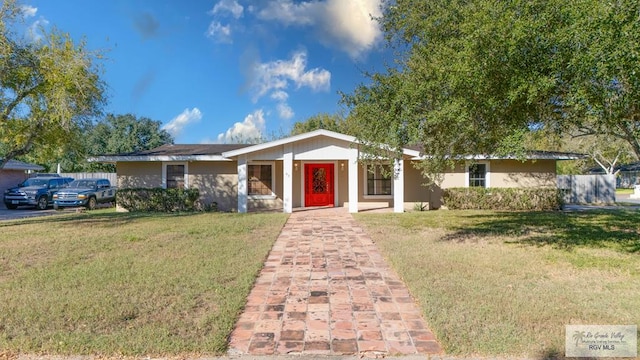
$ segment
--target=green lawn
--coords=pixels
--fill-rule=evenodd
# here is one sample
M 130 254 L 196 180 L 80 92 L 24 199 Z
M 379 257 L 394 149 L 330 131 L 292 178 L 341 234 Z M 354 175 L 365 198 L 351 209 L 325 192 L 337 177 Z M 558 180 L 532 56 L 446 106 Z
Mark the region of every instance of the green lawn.
M 362 224 L 391 264 L 405 281 L 420 304 L 426 319 L 449 354 L 457 355 L 555 357 L 564 355 L 564 325 L 569 324 L 640 324 L 640 212 L 536 213 L 511 212 L 507 213 L 472 211 L 441 211 L 398 214 L 357 214 L 356 219 Z
M 0 353 L 131 355 L 160 355 L 221 354 L 226 350 L 228 336 L 267 254 L 286 220 L 284 214 L 221 214 L 217 213 L 170 215 L 150 215 L 117 213 L 111 210 L 12 222 L 0 222 L 0 349 Z
M 625 188 L 620 188 L 616 189 L 616 195 L 627 195 L 632 194 L 634 193 L 634 189 L 630 188 L 629 189 Z

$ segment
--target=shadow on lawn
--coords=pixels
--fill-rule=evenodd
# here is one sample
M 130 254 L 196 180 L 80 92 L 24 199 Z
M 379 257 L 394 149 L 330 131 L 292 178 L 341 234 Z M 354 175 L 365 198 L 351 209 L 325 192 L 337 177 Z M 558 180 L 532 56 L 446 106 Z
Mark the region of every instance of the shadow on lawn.
M 569 213 L 561 212 L 503 212 L 483 214 L 471 214 L 461 216 L 472 218 L 473 222 L 462 227 L 455 228 L 454 232 L 444 237 L 442 241 L 457 241 L 471 237 L 487 237 L 491 236 L 512 237 L 507 243 L 512 243 L 536 246 L 551 246 L 562 249 L 570 250 L 576 247 L 606 247 L 630 253 L 640 253 L 640 212 L 626 210 L 604 211 L 574 212 Z
M 63 214 L 59 215 L 15 220 L 9 220 L 0 222 L 0 228 L 10 226 L 33 224 L 63 223 L 72 222 L 82 226 L 87 226 L 116 227 L 124 225 L 140 219 L 151 218 L 165 218 L 173 220 L 177 217 L 181 217 L 198 215 L 204 213 L 200 212 L 166 213 L 140 212 L 116 212 L 88 211 L 83 213 L 73 214 Z

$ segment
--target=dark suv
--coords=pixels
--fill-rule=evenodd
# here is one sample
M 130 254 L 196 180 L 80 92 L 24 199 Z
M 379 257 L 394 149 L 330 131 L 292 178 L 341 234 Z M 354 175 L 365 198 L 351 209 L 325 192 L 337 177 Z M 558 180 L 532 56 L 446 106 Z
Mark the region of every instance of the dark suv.
M 4 194 L 4 203 L 8 209 L 15 209 L 19 206 L 34 206 L 40 210 L 45 210 L 48 206 L 53 204 L 53 195 L 66 186 L 74 179 L 63 177 L 34 177 L 26 180 L 16 187 L 8 189 Z

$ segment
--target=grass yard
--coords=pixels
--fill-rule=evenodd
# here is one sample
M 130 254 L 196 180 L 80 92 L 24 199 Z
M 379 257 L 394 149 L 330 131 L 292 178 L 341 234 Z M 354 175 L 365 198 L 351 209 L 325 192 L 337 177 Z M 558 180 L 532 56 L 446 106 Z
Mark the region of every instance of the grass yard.
M 566 324 L 609 324 L 640 325 L 640 212 L 631 211 L 568 213 L 543 213 L 460 211 L 440 211 L 398 214 L 357 214 L 356 219 L 362 224 L 391 264 L 404 280 L 421 306 L 426 319 L 449 355 L 560 357 L 564 355 L 564 330 Z
M 217 213 L 169 215 L 126 214 L 107 210 L 11 222 L 0 222 L 0 353 L 74 354 L 171 356 L 221 354 L 226 350 L 228 336 L 267 254 L 286 220 L 285 214 L 221 214 Z

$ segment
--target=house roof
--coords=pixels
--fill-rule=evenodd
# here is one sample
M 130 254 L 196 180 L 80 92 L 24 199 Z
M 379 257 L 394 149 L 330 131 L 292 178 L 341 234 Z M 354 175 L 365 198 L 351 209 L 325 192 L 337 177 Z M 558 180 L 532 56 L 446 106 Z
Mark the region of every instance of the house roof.
M 527 151 L 524 158 L 530 160 L 577 160 L 586 157 L 587 155 L 578 153 L 550 151 L 532 150 L 534 151 Z M 522 158 L 515 155 L 463 155 L 458 157 L 459 159 L 470 160 L 511 160 L 509 159 L 517 160 Z M 421 152 L 421 146 L 413 145 L 407 147 L 416 151 Z M 426 155 L 422 155 L 418 157 L 414 157 L 414 160 L 423 159 Z
M 222 155 L 229 158 L 263 150 L 296 142 L 316 137 L 323 136 L 351 143 L 359 143 L 356 137 L 335 132 L 323 129 L 319 129 L 313 131 L 288 137 L 265 143 L 255 145 L 234 150 L 225 152 Z M 410 156 L 419 156 L 419 152 L 408 148 L 403 149 L 403 154 Z
M 209 161 L 228 161 L 229 159 L 222 156 L 223 152 L 234 150 L 245 147 L 252 146 L 249 144 L 166 144 L 156 148 L 135 152 L 119 154 L 97 156 L 89 158 L 89 161 L 100 162 L 116 162 L 139 161 L 190 161 L 194 160 Z
M 359 142 L 356 137 L 322 129 L 317 130 L 255 145 L 249 144 L 167 144 L 153 149 L 129 153 L 97 156 L 89 158 L 89 161 L 102 162 L 165 161 L 229 161 L 239 156 L 305 140 L 318 137 L 326 137 L 351 143 L 358 144 Z M 526 155 L 526 159 L 572 160 L 584 157 L 582 154 L 544 151 L 531 151 Z M 470 155 L 457 157 L 460 159 L 477 160 L 520 159 L 516 156 Z M 421 155 L 421 147 L 413 145 L 403 148 L 403 154 L 415 160 L 425 159 L 425 155 Z
M 25 170 L 39 171 L 44 170 L 44 167 L 37 165 L 24 162 L 12 159 L 7 162 L 2 169 L 3 170 L 14 170 L 27 171 Z

